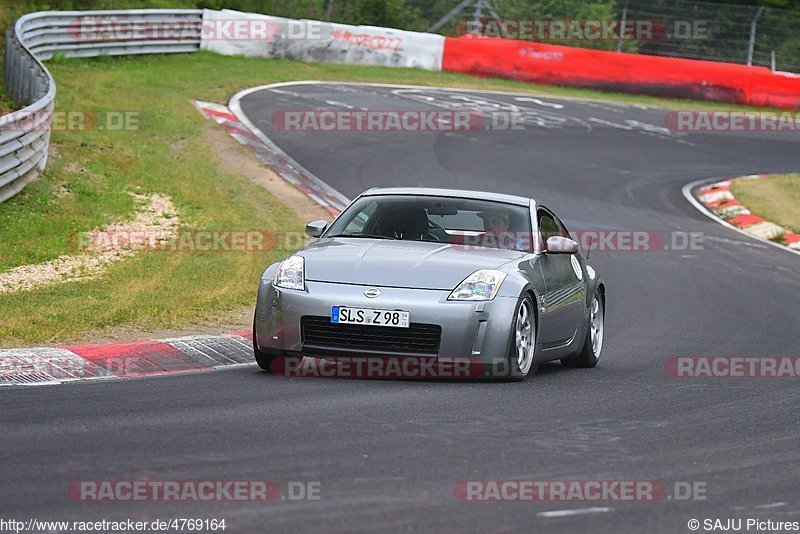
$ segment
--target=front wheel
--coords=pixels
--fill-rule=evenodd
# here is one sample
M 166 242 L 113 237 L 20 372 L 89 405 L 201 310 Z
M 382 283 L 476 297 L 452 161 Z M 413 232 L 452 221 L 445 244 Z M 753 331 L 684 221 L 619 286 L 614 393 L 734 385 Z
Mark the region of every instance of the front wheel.
M 599 289 L 594 294 L 590 309 L 589 326 L 582 351 L 575 357 L 561 360 L 562 365 L 569 367 L 581 367 L 588 368 L 595 367 L 599 360 L 602 351 L 604 332 L 604 308 L 602 295 Z
M 509 378 L 513 380 L 520 380 L 535 373 L 538 365 L 535 360 L 536 334 L 536 319 L 533 300 L 529 295 L 524 295 L 518 306 L 512 324 L 511 332 L 512 336 L 508 357 Z
M 271 365 L 277 359 L 279 355 L 266 353 L 259 350 L 256 340 L 255 320 L 254 319 L 253 332 L 253 349 L 256 362 L 261 369 L 267 372 L 272 372 Z

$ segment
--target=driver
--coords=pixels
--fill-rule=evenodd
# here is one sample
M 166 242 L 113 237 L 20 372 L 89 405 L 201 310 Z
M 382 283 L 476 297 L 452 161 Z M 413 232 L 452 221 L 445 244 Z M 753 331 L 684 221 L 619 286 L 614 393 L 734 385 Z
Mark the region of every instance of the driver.
M 497 212 L 483 212 L 478 215 L 483 219 L 484 228 L 486 232 L 495 235 L 499 235 L 508 231 L 509 225 L 509 218 L 507 213 Z
M 509 231 L 510 222 L 508 213 L 500 210 L 494 211 L 484 211 L 477 214 L 483 221 L 484 228 L 485 232 L 483 236 L 483 246 L 495 248 L 500 248 L 511 249 L 515 248 L 515 243 L 514 236 Z

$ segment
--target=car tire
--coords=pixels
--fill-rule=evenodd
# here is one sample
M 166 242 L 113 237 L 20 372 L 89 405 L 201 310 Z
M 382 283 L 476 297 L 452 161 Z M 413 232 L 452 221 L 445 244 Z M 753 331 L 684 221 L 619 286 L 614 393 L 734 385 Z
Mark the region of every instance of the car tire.
M 266 353 L 260 350 L 257 345 L 256 340 L 255 320 L 254 319 L 253 332 L 253 348 L 256 362 L 261 369 L 272 374 L 272 364 L 279 356 L 279 354 Z
M 520 299 L 515 310 L 511 326 L 511 339 L 507 363 L 507 379 L 514 381 L 520 381 L 534 374 L 538 368 L 538 363 L 535 358 L 536 346 L 537 320 L 535 303 L 530 294 L 525 294 Z
M 562 366 L 570 367 L 591 368 L 596 366 L 602 353 L 603 340 L 604 334 L 604 300 L 600 289 L 596 290 L 590 305 L 590 313 L 588 322 L 586 335 L 581 352 L 575 356 L 570 358 L 561 359 Z

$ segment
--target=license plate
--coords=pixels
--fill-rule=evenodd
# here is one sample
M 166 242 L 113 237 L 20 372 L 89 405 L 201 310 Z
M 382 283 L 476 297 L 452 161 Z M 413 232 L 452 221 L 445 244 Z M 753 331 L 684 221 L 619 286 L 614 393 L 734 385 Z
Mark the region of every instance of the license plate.
M 339 306 L 333 306 L 331 314 L 331 322 L 339 324 L 359 324 L 377 326 L 409 328 L 410 312 L 406 311 L 390 310 L 383 310 L 364 308 L 358 308 Z

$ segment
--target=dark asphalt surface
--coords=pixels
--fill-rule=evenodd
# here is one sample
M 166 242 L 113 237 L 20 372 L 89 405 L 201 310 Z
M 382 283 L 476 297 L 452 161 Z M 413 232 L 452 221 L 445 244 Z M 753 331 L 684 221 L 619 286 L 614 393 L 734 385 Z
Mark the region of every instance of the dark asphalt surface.
M 663 130 L 664 109 L 542 98 L 537 102 L 495 95 L 425 93 L 327 85 L 304 85 L 261 91 L 243 98 L 242 109 L 265 133 L 305 167 L 350 197 L 375 185 L 423 185 L 490 190 L 539 198 L 561 215 L 572 229 L 619 229 L 703 233 L 703 249 L 636 252 L 593 252 L 591 260 L 605 277 L 609 292 L 604 353 L 598 368 L 585 370 L 549 365 L 523 383 L 458 383 L 278 378 L 247 367 L 208 373 L 111 382 L 0 389 L 0 517 L 8 519 L 226 518 L 228 532 L 351 531 L 588 532 L 689 532 L 687 520 L 743 518 L 800 522 L 800 415 L 797 379 L 679 379 L 668 376 L 663 367 L 668 357 L 689 355 L 800 356 L 798 257 L 724 229 L 695 210 L 680 193 L 683 185 L 696 179 L 800 170 L 796 134 L 675 134 Z M 425 109 L 467 103 L 530 112 L 525 131 L 441 133 L 298 133 L 274 131 L 269 122 L 273 112 L 286 109 Z M 78 503 L 66 497 L 70 480 L 140 479 L 235 479 L 321 482 L 321 500 L 313 502 L 237 503 Z M 705 483 L 706 500 L 685 502 L 535 503 L 463 503 L 454 498 L 453 488 L 460 480 L 651 480 Z M 587 513 L 558 517 L 539 513 L 578 509 Z

